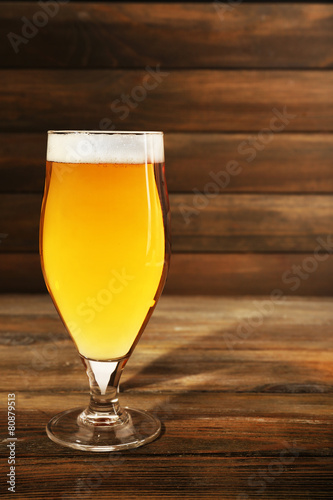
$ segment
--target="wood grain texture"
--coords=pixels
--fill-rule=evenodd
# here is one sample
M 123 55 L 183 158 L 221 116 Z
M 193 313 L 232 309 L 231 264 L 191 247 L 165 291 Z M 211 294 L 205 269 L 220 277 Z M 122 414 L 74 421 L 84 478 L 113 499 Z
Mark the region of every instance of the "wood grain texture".
M 22 499 L 29 500 L 49 498 L 55 500 L 60 497 L 65 500 L 92 498 L 97 495 L 99 499 L 105 500 L 110 498 L 110 491 L 121 500 L 153 499 L 189 499 L 208 500 L 212 498 L 230 500 L 235 498 L 246 499 L 253 494 L 262 499 L 289 500 L 307 497 L 316 500 L 330 500 L 333 482 L 332 473 L 332 457 L 323 455 L 327 451 L 319 447 L 317 456 L 303 457 L 298 455 L 297 443 L 289 452 L 290 440 L 280 444 L 273 456 L 257 458 L 211 455 L 211 457 L 203 455 L 193 456 L 185 454 L 179 449 L 179 459 L 155 455 L 144 457 L 130 453 L 114 458 L 101 455 L 87 456 L 64 452 L 60 449 L 49 458 L 41 459 L 34 454 L 21 458 L 25 466 L 21 474 L 23 495 Z M 197 434 L 191 438 L 194 443 L 202 436 Z M 284 465 L 280 460 L 280 452 L 285 459 Z M 262 474 L 266 474 L 267 482 L 262 479 Z M 31 415 L 24 418 L 25 424 Z M 44 443 L 48 437 L 43 436 Z
M 333 131 L 333 73 L 323 71 L 281 71 L 257 70 L 229 71 L 215 70 L 163 71 L 154 77 L 142 70 L 34 70 L 0 70 L 0 132 L 44 132 L 48 129 L 97 129 L 101 127 L 134 130 L 194 131 L 219 132 L 259 131 L 264 129 L 265 138 L 272 127 L 276 131 Z M 146 91 L 142 86 L 148 82 L 149 87 L 158 84 L 154 89 Z M 127 99 L 130 104 L 123 104 Z
M 221 185 L 216 184 L 221 192 L 299 192 L 333 192 L 333 135 L 317 133 L 313 134 L 281 133 L 276 134 L 265 145 L 257 134 L 179 134 L 166 134 L 165 138 L 166 160 L 166 171 L 168 187 L 171 192 L 187 192 L 195 188 L 204 192 L 205 187 L 218 176 L 222 181 Z M 237 162 L 240 169 L 239 175 L 227 175 L 230 162 Z
M 264 145 L 260 139 L 256 146 L 250 144 L 251 139 L 258 141 L 257 134 L 227 134 L 173 133 L 165 134 L 166 172 L 169 192 L 192 192 L 193 188 L 203 191 L 208 184 L 213 181 L 214 174 L 220 177 L 222 184 L 215 186 L 222 192 L 285 192 L 302 193 L 306 192 L 333 193 L 333 135 L 320 133 L 292 134 L 285 133 L 275 134 L 271 141 Z M 46 149 L 46 134 L 19 133 L 0 134 L 0 192 L 30 192 L 41 193 L 44 185 Z M 228 175 L 227 166 L 231 161 L 236 161 L 242 170 L 239 175 Z
M 317 244 L 317 237 L 330 234 L 333 221 L 333 198 L 329 196 L 317 195 L 238 195 L 219 195 L 214 192 L 215 181 L 205 195 L 203 191 L 193 195 L 171 195 L 170 199 L 171 203 L 173 247 L 176 252 L 263 252 L 267 251 L 304 252 L 313 251 Z
M 0 221 L 1 233 L 6 236 L 1 239 L 0 251 L 6 251 L 6 247 L 11 252 L 20 251 L 33 251 L 38 252 L 39 244 L 39 223 L 42 199 L 42 195 L 33 195 L 23 194 L 21 195 L 4 195 L 0 196 Z
M 45 172 L 46 154 L 47 134 L 34 134 L 26 133 L 24 134 L 0 134 L 0 188 L 1 192 L 35 192 L 42 193 L 45 180 Z
M 18 291 L 25 293 L 47 292 L 44 282 L 41 269 L 39 254 L 10 253 L 8 254 L 0 254 L 0 293 L 14 293 Z
M 46 129 L 163 129 L 166 133 L 167 178 L 172 201 L 174 258 L 166 291 L 170 293 L 269 293 L 274 287 L 282 287 L 284 293 L 331 295 L 331 257 L 318 262 L 313 255 L 319 237 L 330 238 L 332 205 L 330 196 L 332 189 L 333 76 L 329 70 L 333 64 L 333 5 L 272 2 L 185 3 L 68 2 L 15 53 L 7 37 L 9 31 L 20 33 L 25 18 L 34 19 L 47 6 L 36 1 L 1 2 L 0 35 L 3 42 L 0 48 L 0 243 L 0 290 L 45 291 L 37 256 L 39 211 L 44 180 Z M 213 188 L 219 195 L 208 200 L 199 193 Z M 295 275 L 303 263 L 310 271 L 305 279 Z M 226 170 L 237 163 L 238 175 L 225 175 Z M 181 207 L 190 209 L 188 224 Z
M 256 295 L 269 294 L 275 289 L 281 289 L 285 295 L 317 296 L 329 296 L 333 294 L 332 276 L 333 272 L 333 256 L 328 254 L 322 256 L 324 260 L 317 265 L 313 254 L 288 254 L 268 253 L 266 254 L 176 254 L 172 256 L 169 275 L 165 290 L 165 294 L 218 295 Z M 0 293 L 31 292 L 45 292 L 45 287 L 40 266 L 39 254 L 29 253 L 0 254 Z M 332 245 L 330 239 L 326 246 Z
M 0 47 L 0 57 L 3 66 L 12 67 L 48 68 L 52 67 L 129 68 L 160 64 L 165 67 L 184 68 L 223 68 L 227 67 L 290 68 L 314 68 L 333 67 L 332 45 L 333 39 L 333 9 L 331 5 L 299 5 L 295 4 L 283 5 L 268 2 L 264 5 L 215 2 L 186 4 L 174 3 L 171 9 L 166 2 L 136 5 L 124 3 L 71 3 L 61 6 L 56 15 L 49 15 L 47 25 L 40 28 L 28 43 L 19 43 L 14 51 L 7 33 L 21 35 L 24 24 L 22 17 L 33 20 L 37 12 L 44 11 L 37 2 L 1 2 L 0 27 L 0 36 L 3 41 Z
M 45 425 L 54 414 L 71 407 L 84 406 L 87 402 L 87 380 L 77 354 L 48 296 L 44 295 L 5 295 L 0 297 L 0 361 L 3 368 L 0 419 L 0 435 L 7 436 L 7 414 L 4 410 L 9 392 L 16 394 L 17 441 L 16 446 L 19 464 L 16 493 L 21 499 L 91 498 L 110 499 L 110 493 L 121 499 L 176 499 L 181 498 L 242 500 L 254 497 L 263 499 L 288 500 L 303 498 L 330 499 L 333 483 L 333 458 L 331 442 L 333 382 L 331 344 L 333 321 L 332 298 L 287 298 L 277 301 L 269 313 L 263 315 L 263 324 L 245 337 L 239 337 L 231 349 L 225 341 L 225 334 L 236 333 L 237 325 L 252 317 L 260 306 L 272 303 L 270 297 L 262 296 L 255 302 L 250 298 L 194 297 L 162 297 L 146 330 L 124 372 L 120 397 L 123 404 L 146 409 L 162 420 L 163 432 L 159 439 L 144 447 L 116 454 L 88 454 L 60 447 L 49 440 L 45 433 Z
M 329 195 L 266 195 L 232 194 L 220 195 L 210 191 L 207 195 L 203 193 L 182 195 L 174 194 L 170 196 L 173 252 L 264 252 L 268 251 L 279 252 L 313 252 L 318 245 L 317 238 L 331 234 L 333 218 L 333 197 Z M 27 194 L 1 194 L 0 199 L 0 233 L 8 235 L 1 241 L 0 252 L 38 252 L 41 195 Z
M 174 297 L 164 296 L 161 301 L 126 369 L 122 385 L 125 397 L 159 392 L 165 401 L 173 392 L 189 391 L 278 394 L 283 393 L 332 393 L 332 356 L 329 346 L 333 323 L 332 298 L 316 299 L 282 298 L 272 302 L 269 297 L 248 298 Z M 21 391 L 25 393 L 38 385 L 38 390 L 47 392 L 50 387 L 57 391 L 84 392 L 86 387 L 86 377 L 77 353 L 48 296 L 24 297 L 17 306 L 10 297 L 1 297 L 0 320 L 0 340 L 4 356 L 1 362 L 6 374 L 2 389 L 10 391 L 18 371 L 22 377 Z M 287 413 L 295 418 L 305 409 L 281 406 L 278 413 L 278 402 L 274 409 L 278 418 Z M 246 406 L 245 398 L 238 398 L 239 412 Z M 29 401 L 26 394 L 25 408 L 33 409 L 33 401 Z M 213 397 L 206 398 L 206 406 L 214 407 Z M 244 325 L 255 325 L 244 335 Z M 312 333 L 319 328 L 321 333 L 319 338 Z M 261 310 L 262 324 L 258 323 L 258 315 Z M 264 405 L 257 408 L 257 412 L 264 412 Z M 314 409 L 310 407 L 308 415 L 313 415 Z M 322 416 L 329 419 L 329 412 Z M 62 404 L 58 396 L 57 405 Z M 317 398 L 317 404 L 324 400 Z
M 313 254 L 273 254 L 181 254 L 173 256 L 166 292 L 173 293 L 237 295 L 248 294 L 269 294 L 276 288 L 281 289 L 285 295 L 295 294 L 304 296 L 315 295 L 321 296 L 332 295 L 333 289 L 331 277 L 333 270 L 333 260 L 331 254 L 326 256 L 326 260 L 316 265 Z M 310 270 L 312 265 L 312 272 L 304 272 L 304 266 Z M 300 272 L 302 277 L 298 276 Z

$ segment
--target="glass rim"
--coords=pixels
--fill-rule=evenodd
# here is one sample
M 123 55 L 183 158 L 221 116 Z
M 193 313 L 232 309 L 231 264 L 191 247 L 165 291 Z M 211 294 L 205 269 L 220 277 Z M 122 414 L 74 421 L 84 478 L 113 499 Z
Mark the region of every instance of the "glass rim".
M 61 135 L 72 134 L 82 134 L 91 135 L 98 134 L 119 135 L 141 135 L 150 134 L 163 135 L 165 134 L 161 131 L 115 131 L 117 130 L 112 131 L 90 130 L 49 130 L 48 129 L 47 134 L 57 134 Z

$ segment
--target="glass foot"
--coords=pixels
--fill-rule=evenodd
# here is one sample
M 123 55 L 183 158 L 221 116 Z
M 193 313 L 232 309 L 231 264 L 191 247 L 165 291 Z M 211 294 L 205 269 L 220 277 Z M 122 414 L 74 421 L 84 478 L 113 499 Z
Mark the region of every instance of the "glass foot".
M 125 407 L 121 409 L 121 413 L 115 418 L 107 413 L 103 414 L 99 413 L 98 424 L 94 418 L 94 423 L 88 420 L 90 412 L 81 408 L 69 410 L 58 414 L 52 418 L 46 427 L 46 431 L 49 438 L 60 445 L 80 450 L 98 452 L 119 451 L 138 447 L 148 443 L 157 438 L 161 430 L 161 424 L 159 420 L 145 411 L 138 410 Z

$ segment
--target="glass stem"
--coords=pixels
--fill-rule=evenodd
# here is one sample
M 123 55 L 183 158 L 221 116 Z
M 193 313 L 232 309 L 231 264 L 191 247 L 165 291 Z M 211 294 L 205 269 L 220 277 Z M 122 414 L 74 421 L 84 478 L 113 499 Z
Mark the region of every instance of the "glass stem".
M 119 383 L 122 372 L 127 362 L 128 358 L 124 358 L 116 361 L 96 361 L 90 360 L 81 356 L 84 365 L 88 376 L 90 388 L 90 402 L 88 408 L 81 413 L 79 417 L 80 424 L 99 426 L 124 424 L 127 420 L 127 413 L 120 407 L 118 399 Z

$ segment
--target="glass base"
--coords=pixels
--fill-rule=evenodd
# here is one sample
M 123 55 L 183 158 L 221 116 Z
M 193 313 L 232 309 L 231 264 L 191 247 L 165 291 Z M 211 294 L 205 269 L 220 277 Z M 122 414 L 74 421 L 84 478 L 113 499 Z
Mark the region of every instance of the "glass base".
M 157 438 L 161 430 L 161 424 L 159 420 L 145 411 L 138 410 L 125 407 L 121 409 L 121 417 L 115 419 L 111 417 L 106 413 L 102 415 L 98 424 L 89 422 L 87 418 L 87 410 L 82 408 L 72 409 L 58 414 L 52 418 L 46 427 L 46 431 L 49 438 L 60 445 L 80 450 L 98 452 L 119 451 L 138 447 L 148 443 Z

